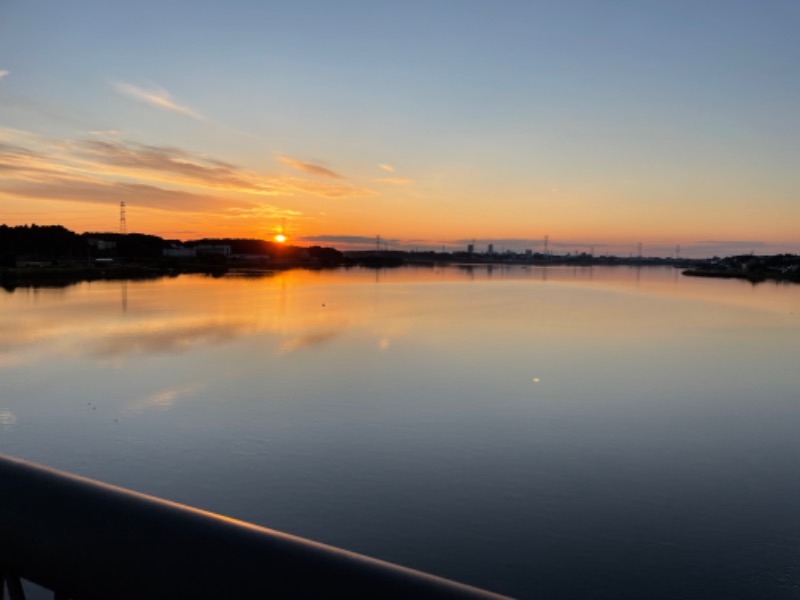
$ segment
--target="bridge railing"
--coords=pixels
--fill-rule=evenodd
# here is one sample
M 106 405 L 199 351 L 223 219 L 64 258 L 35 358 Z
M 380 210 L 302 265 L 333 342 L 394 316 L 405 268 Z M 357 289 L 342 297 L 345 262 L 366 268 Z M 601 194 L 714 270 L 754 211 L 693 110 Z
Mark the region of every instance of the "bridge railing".
M 371 598 L 501 598 L 495 594 L 423 573 L 225 517 L 0 455 L 0 600 L 6 588 L 11 600 L 24 599 L 20 577 L 53 591 L 57 600 L 71 598 L 79 600 L 163 598 L 176 599 L 320 598 L 325 597 Z

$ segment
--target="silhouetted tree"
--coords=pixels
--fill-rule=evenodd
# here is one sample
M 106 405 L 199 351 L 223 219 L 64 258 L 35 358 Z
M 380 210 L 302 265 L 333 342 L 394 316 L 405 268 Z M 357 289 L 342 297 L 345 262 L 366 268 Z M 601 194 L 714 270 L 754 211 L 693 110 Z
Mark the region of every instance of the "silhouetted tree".
M 0 254 L 9 255 L 34 255 L 53 260 L 64 257 L 86 256 L 86 242 L 77 234 L 59 225 L 47 226 L 33 225 L 14 226 L 0 225 Z

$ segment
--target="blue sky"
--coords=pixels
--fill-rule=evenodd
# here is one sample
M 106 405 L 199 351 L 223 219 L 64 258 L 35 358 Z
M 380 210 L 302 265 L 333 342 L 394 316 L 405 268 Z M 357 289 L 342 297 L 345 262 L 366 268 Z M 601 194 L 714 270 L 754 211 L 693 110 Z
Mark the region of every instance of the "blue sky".
M 128 202 L 130 228 L 173 238 L 217 234 L 268 236 L 287 218 L 293 237 L 383 236 L 400 244 L 454 244 L 463 239 L 495 240 L 496 245 L 537 247 L 545 234 L 567 246 L 594 245 L 627 254 L 640 242 L 657 254 L 680 245 L 701 256 L 715 242 L 715 250 L 798 251 L 800 139 L 799 3 L 786 1 L 404 2 L 70 2 L 5 0 L 0 11 L 0 141 L 17 150 L 6 162 L 0 197 L 3 223 L 59 222 L 78 230 L 114 229 L 118 200 Z

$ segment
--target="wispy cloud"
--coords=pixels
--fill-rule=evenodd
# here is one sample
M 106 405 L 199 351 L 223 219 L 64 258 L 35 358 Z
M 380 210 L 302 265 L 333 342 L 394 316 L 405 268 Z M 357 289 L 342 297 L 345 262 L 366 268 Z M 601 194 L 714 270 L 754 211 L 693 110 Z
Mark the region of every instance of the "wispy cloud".
M 376 237 L 359 236 L 349 235 L 318 235 L 314 236 L 304 236 L 300 238 L 302 241 L 309 242 L 329 243 L 346 245 L 351 246 L 365 246 L 374 247 L 376 243 Z M 381 238 L 381 242 L 393 245 L 398 243 L 398 240 L 394 239 Z
M 117 136 L 122 134 L 122 132 L 118 130 L 112 129 L 106 130 L 93 130 L 88 133 L 92 135 L 105 136 Z
M 399 176 L 394 176 L 390 177 L 375 178 L 375 182 L 393 185 L 408 185 L 414 182 L 411 179 Z M 391 165 L 383 163 L 377 165 L 377 167 L 389 173 L 395 173 L 396 169 Z
M 765 241 L 753 240 L 705 240 L 695 242 L 696 244 L 705 245 L 714 245 L 719 246 L 721 245 L 733 247 L 761 247 L 766 245 Z
M 175 147 L 154 146 L 135 143 L 117 135 L 107 137 L 73 140 L 50 140 L 22 131 L 0 127 L 0 193 L 34 199 L 97 203 L 125 200 L 143 207 L 172 211 L 202 213 L 230 219 L 247 219 L 297 216 L 303 213 L 262 201 L 263 196 L 287 198 L 298 195 L 311 195 L 329 199 L 368 196 L 373 192 L 344 180 L 322 180 L 300 176 L 268 175 L 245 169 L 213 157 Z
M 204 116 L 187 106 L 179 104 L 173 100 L 170 94 L 165 90 L 159 87 L 149 90 L 125 83 L 115 83 L 115 87 L 118 93 L 137 101 L 162 109 L 172 111 L 202 121 L 207 120 Z
M 82 180 L 72 177 L 49 177 L 43 180 L 3 182 L 0 186 L 0 192 L 23 197 L 53 200 L 60 200 L 96 204 L 115 203 L 122 200 L 139 206 L 164 210 L 175 210 L 183 212 L 212 212 L 225 210 L 226 201 L 212 196 L 168 189 L 152 185 L 116 182 L 106 182 L 89 179 Z
M 7 70 L 0 70 L 0 80 L 1 80 L 7 76 L 8 74 L 9 76 L 9 71 Z
M 414 182 L 412 180 L 404 177 L 392 177 L 388 178 L 382 178 L 376 179 L 377 182 L 382 183 L 393 185 L 409 185 Z
M 370 191 L 347 182 L 335 183 L 302 178 L 281 176 L 270 176 L 246 170 L 221 160 L 175 147 L 145 145 L 123 140 L 83 140 L 76 144 L 77 153 L 96 163 L 102 163 L 114 173 L 123 176 L 140 175 L 143 171 L 161 181 L 185 185 L 192 185 L 232 192 L 272 196 L 306 193 L 322 197 L 335 198 L 350 196 L 357 197 L 369 195 Z M 336 179 L 344 179 L 337 175 Z
M 299 171 L 311 174 L 338 179 L 344 179 L 341 175 L 327 168 L 302 161 L 291 157 L 279 156 L 279 160 L 283 163 Z
M 255 206 L 251 207 L 232 207 L 228 209 L 225 216 L 230 218 L 251 219 L 256 219 L 260 221 L 281 218 L 300 217 L 303 213 L 299 211 L 275 206 L 263 203 L 259 203 Z

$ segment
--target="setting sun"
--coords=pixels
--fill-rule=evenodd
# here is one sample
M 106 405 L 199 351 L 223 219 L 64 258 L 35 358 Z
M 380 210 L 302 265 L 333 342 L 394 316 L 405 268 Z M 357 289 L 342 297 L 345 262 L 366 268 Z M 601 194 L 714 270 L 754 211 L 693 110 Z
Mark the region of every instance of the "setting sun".
M 284 234 L 280 233 L 280 234 L 275 235 L 274 240 L 279 243 L 283 243 L 286 242 L 287 238 Z

